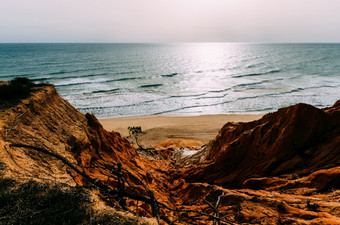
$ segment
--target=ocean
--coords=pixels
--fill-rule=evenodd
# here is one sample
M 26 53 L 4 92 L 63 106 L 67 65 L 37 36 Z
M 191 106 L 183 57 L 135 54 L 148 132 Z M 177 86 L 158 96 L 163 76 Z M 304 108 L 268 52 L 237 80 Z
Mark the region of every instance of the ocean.
M 261 44 L 239 43 L 184 43 L 180 44 L 0 44 L 0 80 L 8 80 L 18 77 L 26 77 L 38 83 L 43 82 L 54 84 L 60 95 L 82 112 L 89 112 L 100 118 L 166 114 L 196 115 L 209 114 L 257 114 L 275 111 L 279 108 L 302 102 L 322 108 L 331 105 L 340 98 L 340 44 Z

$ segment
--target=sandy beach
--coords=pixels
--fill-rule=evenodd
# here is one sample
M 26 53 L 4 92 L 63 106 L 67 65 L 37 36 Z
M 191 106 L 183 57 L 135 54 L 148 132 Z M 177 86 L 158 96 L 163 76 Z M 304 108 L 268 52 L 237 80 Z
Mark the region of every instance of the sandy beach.
M 124 137 L 129 136 L 128 129 L 129 126 L 141 126 L 143 130 L 147 132 L 141 139 L 141 142 L 144 147 L 155 147 L 157 148 L 172 147 L 176 148 L 181 147 L 197 148 L 208 143 L 211 139 L 215 138 L 222 126 L 228 122 L 246 122 L 259 119 L 264 115 L 235 115 L 221 114 L 217 115 L 187 116 L 169 115 L 146 116 L 136 117 L 111 118 L 99 119 L 106 130 L 119 132 Z

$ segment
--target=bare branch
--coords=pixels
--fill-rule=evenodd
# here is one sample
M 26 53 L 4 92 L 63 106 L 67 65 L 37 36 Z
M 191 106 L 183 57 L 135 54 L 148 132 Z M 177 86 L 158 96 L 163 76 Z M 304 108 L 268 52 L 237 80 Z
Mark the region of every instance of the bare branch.
M 117 171 L 114 167 L 110 169 L 106 183 L 106 185 L 101 182 L 100 180 L 92 178 L 83 171 L 81 171 L 76 167 L 78 166 L 84 169 L 85 167 L 73 164 L 63 157 L 57 154 L 42 148 L 38 147 L 31 146 L 23 144 L 10 144 L 10 147 L 19 147 L 31 149 L 51 156 L 61 161 L 68 166 L 78 174 L 93 185 L 88 186 L 84 185 L 79 187 L 94 187 L 99 189 L 102 194 L 108 193 L 104 199 L 115 199 L 122 208 L 123 209 L 131 212 L 127 206 L 125 198 L 129 198 L 137 201 L 137 208 L 138 206 L 138 201 L 141 201 L 151 205 L 152 213 L 153 217 L 157 219 L 159 225 L 161 220 L 162 220 L 169 224 L 173 224 L 178 220 L 172 221 L 165 215 L 160 215 L 159 206 L 174 212 L 178 212 L 195 213 L 199 215 L 208 217 L 211 219 L 220 223 L 221 221 L 229 224 L 233 224 L 233 223 L 219 216 L 218 210 L 217 209 L 220 202 L 220 198 L 224 195 L 219 196 L 215 207 L 210 203 L 204 199 L 203 199 L 210 207 L 214 209 L 214 216 L 200 211 L 194 210 L 173 209 L 162 203 L 157 201 L 152 191 L 148 189 L 144 182 L 140 179 L 124 168 L 122 168 L 122 164 L 119 162 L 117 162 Z M 141 183 L 149 197 L 144 196 L 136 193 L 131 193 L 126 190 L 126 183 L 133 188 L 133 187 L 124 176 L 123 170 L 127 174 L 135 179 Z M 108 186 L 110 177 L 111 177 L 114 173 L 118 179 L 118 185 L 117 189 L 113 189 Z M 93 168 L 98 168 L 107 169 L 109 168 L 97 167 L 90 167 Z

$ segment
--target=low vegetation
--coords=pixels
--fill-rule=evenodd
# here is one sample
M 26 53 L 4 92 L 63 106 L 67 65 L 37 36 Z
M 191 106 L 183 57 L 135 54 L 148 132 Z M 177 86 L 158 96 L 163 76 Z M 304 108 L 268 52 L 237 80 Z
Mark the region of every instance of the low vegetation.
M 36 84 L 31 80 L 26 78 L 19 77 L 11 80 L 7 82 L 1 82 L 0 85 L 0 106 L 3 107 L 9 107 L 17 104 L 21 100 L 26 98 L 30 96 L 35 91 L 36 91 L 35 87 L 39 87 L 49 85 L 51 84 L 44 83 Z
M 164 159 L 160 153 L 154 148 L 150 147 L 145 148 L 144 146 L 140 144 L 140 140 L 142 136 L 146 134 L 147 132 L 142 130 L 141 126 L 134 126 L 130 127 L 130 125 L 128 128 L 129 132 L 129 136 L 127 137 L 132 145 L 136 144 L 138 147 L 137 152 L 141 155 L 142 155 L 151 159 L 157 159 L 162 160 Z
M 130 125 L 128 128 L 129 132 L 129 136 L 127 137 L 131 140 L 132 139 L 131 143 L 134 144 L 136 144 L 139 148 L 140 149 L 144 149 L 144 147 L 139 143 L 141 142 L 139 142 L 142 135 L 146 134 L 146 132 L 142 130 L 141 126 L 134 126 L 130 127 Z
M 32 90 L 32 86 L 33 88 L 35 85 L 32 81 L 26 78 L 14 78 L 13 80 L 9 81 L 8 85 L 1 85 L 0 88 L 0 99 L 2 100 L 9 99 L 24 98 L 29 96 Z
M 0 181 L 0 224 L 33 224 L 37 225 L 50 224 L 110 224 L 117 225 L 148 224 L 142 223 L 136 218 L 132 217 L 130 218 L 111 211 L 104 213 L 98 213 L 93 208 L 93 202 L 90 198 L 90 194 L 86 189 L 74 187 L 55 186 L 44 183 L 40 183 L 35 181 L 30 181 L 23 183 L 19 183 L 15 180 L 2 178 Z

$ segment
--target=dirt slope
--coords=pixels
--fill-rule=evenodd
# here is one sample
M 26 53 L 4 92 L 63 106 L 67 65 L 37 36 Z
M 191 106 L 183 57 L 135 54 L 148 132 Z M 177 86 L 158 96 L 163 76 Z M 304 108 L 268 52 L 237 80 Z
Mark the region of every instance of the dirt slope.
M 39 175 L 44 172 L 48 176 L 55 176 L 56 179 L 62 179 L 63 176 L 69 176 L 66 170 L 56 162 L 49 162 L 47 158 L 43 160 L 37 160 L 40 155 L 29 150 L 16 150 L 8 147 L 8 143 L 20 143 L 45 148 L 54 152 L 62 155 L 70 161 L 77 164 L 81 164 L 86 167 L 93 161 L 108 158 L 114 162 L 118 160 L 133 171 L 142 171 L 140 168 L 139 157 L 136 151 L 125 139 L 121 138 L 119 133 L 105 131 L 94 116 L 90 114 L 85 115 L 81 113 L 59 96 L 53 86 L 48 86 L 36 92 L 28 99 L 24 99 L 16 106 L 5 110 L 1 112 L 2 134 L 3 140 L 1 143 L 4 149 L 1 159 L 6 161 L 10 167 L 12 165 L 21 172 L 28 172 L 39 171 Z M 73 177 L 73 181 L 78 182 L 77 177 Z M 49 167 L 56 163 L 55 168 Z

